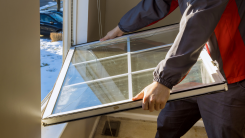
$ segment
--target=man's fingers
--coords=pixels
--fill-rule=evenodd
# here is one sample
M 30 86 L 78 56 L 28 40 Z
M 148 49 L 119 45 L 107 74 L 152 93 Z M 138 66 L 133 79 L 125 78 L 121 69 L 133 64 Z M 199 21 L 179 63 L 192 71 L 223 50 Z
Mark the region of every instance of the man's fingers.
M 122 36 L 124 32 L 120 30 L 120 29 L 117 25 L 113 30 L 109 31 L 106 36 L 101 39 L 100 40 L 100 41 L 104 41 L 110 39 L 112 39 L 118 36 Z
M 148 101 L 144 101 L 146 102 L 142 102 L 142 109 L 144 110 L 148 110 L 150 108 L 148 107 L 149 105 Z
M 132 98 L 133 101 L 141 99 L 143 99 L 144 95 L 144 90 L 141 91 L 141 92 L 136 95 L 136 96 Z
M 148 110 L 149 108 L 148 96 L 146 95 L 143 96 L 142 105 L 142 109 L 144 110 Z M 144 90 L 141 91 L 144 92 L 145 88 Z
M 155 101 L 155 97 L 153 96 L 151 96 L 149 100 L 149 111 L 152 112 L 154 111 L 155 103 L 156 105 Z
M 110 38 L 109 37 L 107 34 L 106 36 L 101 39 L 100 40 L 100 41 L 104 41 Z
M 160 105 L 161 107 L 160 103 L 155 103 L 154 107 L 156 111 L 159 111 L 160 109 Z

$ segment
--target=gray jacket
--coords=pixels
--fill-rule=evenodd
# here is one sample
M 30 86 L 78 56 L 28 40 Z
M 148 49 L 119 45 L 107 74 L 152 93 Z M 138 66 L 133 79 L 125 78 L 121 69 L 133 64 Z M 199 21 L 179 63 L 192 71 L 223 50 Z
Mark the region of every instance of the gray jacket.
M 207 42 L 213 43 L 209 45 L 211 53 L 212 60 L 217 60 L 220 65 L 221 71 L 224 76 L 223 64 L 216 38 L 214 31 L 221 18 L 222 15 L 225 10 L 229 0 L 179 0 L 178 3 L 182 14 L 182 18 L 180 22 L 180 27 L 179 32 L 174 42 L 165 59 L 160 62 L 153 73 L 154 77 L 154 81 L 157 81 L 171 89 L 174 85 L 178 84 L 196 62 L 202 50 Z M 124 15 L 118 24 L 120 29 L 125 32 L 130 32 L 135 31 L 144 27 L 152 23 L 165 17 L 169 12 L 171 4 L 174 0 L 142 0 L 140 3 Z M 240 3 L 245 6 L 244 2 Z M 243 33 L 244 29 L 240 32 Z M 243 9 L 242 13 L 245 13 Z M 238 1 L 242 0 L 235 0 Z M 244 39 L 245 41 L 245 34 Z M 243 20 L 245 19 L 241 18 Z

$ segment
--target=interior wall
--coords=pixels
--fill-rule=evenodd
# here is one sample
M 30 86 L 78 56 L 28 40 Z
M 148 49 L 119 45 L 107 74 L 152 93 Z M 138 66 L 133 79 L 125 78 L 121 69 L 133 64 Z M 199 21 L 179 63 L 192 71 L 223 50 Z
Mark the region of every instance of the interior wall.
M 89 12 L 88 21 L 88 32 L 87 36 L 88 38 L 88 42 L 95 41 L 100 39 L 99 33 L 99 29 L 98 14 L 97 5 L 98 3 L 96 2 L 100 2 L 99 7 L 100 7 L 101 15 L 102 32 L 104 32 L 104 28 L 103 30 L 105 23 L 105 17 L 106 1 L 104 0 L 98 0 L 100 1 L 94 0 L 90 0 L 89 3 L 88 14 Z M 104 33 L 103 34 L 104 36 Z
M 0 120 L 1 123 L 0 128 L 0 138 L 41 138 L 41 117 L 40 104 L 41 98 L 40 75 L 40 27 L 39 0 L 16 0 L 12 1 L 8 0 L 2 0 L 0 6 L 0 15 L 1 19 L 0 26 L 0 40 L 1 44 L 0 57 L 0 111 L 1 109 Z
M 111 30 L 115 27 L 116 27 L 120 20 L 123 16 L 125 14 L 131 9 L 138 4 L 141 0 L 106 0 L 105 22 L 105 24 L 104 31 L 106 35 L 106 31 L 107 32 Z
M 103 36 L 104 36 L 111 30 L 115 27 L 116 27 L 120 20 L 123 16 L 125 14 L 131 9 L 138 4 L 141 0 L 100 0 L 100 4 L 102 20 L 101 20 L 103 31 Z M 94 1 L 89 0 L 89 7 L 88 26 L 88 42 L 92 41 L 99 40 L 99 34 L 98 19 L 97 0 L 92 0 Z M 179 22 L 181 18 L 181 14 L 179 8 L 178 8 L 170 14 L 165 18 L 157 23 L 148 27 L 143 28 L 139 31 L 158 27 L 176 23 L 180 23 Z
M 141 0 L 106 0 L 105 22 L 105 26 L 104 31 L 105 33 L 111 30 L 115 27 L 116 27 L 120 20 L 123 16 L 125 14 L 131 9 L 137 5 Z M 180 22 L 181 16 L 181 14 L 179 9 L 178 7 L 175 11 L 170 14 L 165 18 L 157 23 L 151 26 L 143 28 L 143 29 L 140 30 L 144 30 L 158 27 L 176 23 Z

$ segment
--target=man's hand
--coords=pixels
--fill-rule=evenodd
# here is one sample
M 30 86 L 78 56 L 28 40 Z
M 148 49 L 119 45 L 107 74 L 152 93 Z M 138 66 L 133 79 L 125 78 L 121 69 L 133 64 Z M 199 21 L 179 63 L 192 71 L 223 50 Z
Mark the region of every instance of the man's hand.
M 114 29 L 107 33 L 107 34 L 104 38 L 100 39 L 100 41 L 104 41 L 110 39 L 112 39 L 118 36 L 122 36 L 124 32 L 120 30 L 120 29 L 118 26 L 114 28 Z
M 136 101 L 135 100 L 143 99 L 142 104 L 142 109 L 147 110 L 151 111 L 150 112 L 154 111 L 154 108 L 157 111 L 164 108 L 167 101 L 170 95 L 170 89 L 163 85 L 157 82 L 153 82 L 153 83 L 144 88 L 141 92 L 132 99 L 132 100 Z

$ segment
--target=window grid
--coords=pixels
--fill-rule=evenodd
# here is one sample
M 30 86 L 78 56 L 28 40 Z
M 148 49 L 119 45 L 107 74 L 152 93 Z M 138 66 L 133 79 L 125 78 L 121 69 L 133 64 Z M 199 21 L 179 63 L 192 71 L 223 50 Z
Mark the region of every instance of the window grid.
M 104 60 L 111 59 L 119 57 L 126 56 L 129 54 L 132 55 L 130 54 L 135 54 L 143 52 L 145 52 L 158 49 L 170 46 L 173 44 L 171 43 L 172 44 L 168 44 L 154 47 L 145 49 L 139 50 L 132 52 L 130 52 L 130 50 L 126 53 L 124 54 L 120 54 L 116 55 L 103 58 L 101 58 L 93 60 L 86 61 L 78 63 L 73 64 L 74 66 L 82 64 L 87 63 L 95 62 Z M 128 45 L 127 43 L 127 50 L 129 46 L 130 49 L 130 43 L 131 42 L 126 42 L 129 43 Z
M 124 74 L 116 75 L 114 76 L 106 77 L 98 79 L 88 81 L 80 82 L 82 83 L 77 83 L 69 85 L 62 86 L 64 87 L 77 86 L 75 85 L 87 84 L 101 81 L 112 79 L 118 78 L 126 76 L 130 75 L 128 74 L 130 73 L 126 73 Z
M 79 83 L 63 86 L 66 87 L 67 87 L 79 85 L 92 83 L 106 80 L 118 78 L 128 76 L 128 87 L 129 99 L 132 99 L 133 95 L 132 80 L 132 74 L 137 74 L 149 71 L 152 71 L 156 68 L 150 68 L 137 71 L 132 72 L 132 68 L 131 57 L 132 54 L 136 54 L 138 53 L 145 52 L 162 48 L 171 46 L 172 44 L 173 43 L 169 44 L 163 45 L 150 48 L 139 50 L 132 52 L 131 53 L 130 40 L 130 36 L 128 36 L 127 39 L 127 53 L 123 54 L 116 55 L 103 58 L 101 58 L 94 60 L 86 61 L 78 63 L 73 64 L 74 66 L 84 64 L 96 62 L 106 60 L 115 58 L 125 56 L 127 55 L 128 73 L 121 74 L 98 79 L 87 81 L 86 81 Z
M 131 63 L 131 57 L 130 50 L 131 52 L 130 47 L 131 49 L 130 44 L 130 37 L 127 37 L 127 46 L 128 60 L 128 85 L 129 95 L 129 99 L 132 99 L 133 95 L 132 86 L 132 77 L 131 70 L 132 72 Z
M 119 57 L 126 56 L 129 54 L 127 53 L 123 54 L 121 54 L 107 57 L 103 58 L 96 59 L 94 60 L 86 61 L 78 63 L 73 64 L 74 66 L 79 65 L 86 63 L 91 63 L 105 60 L 110 59 L 116 58 Z

